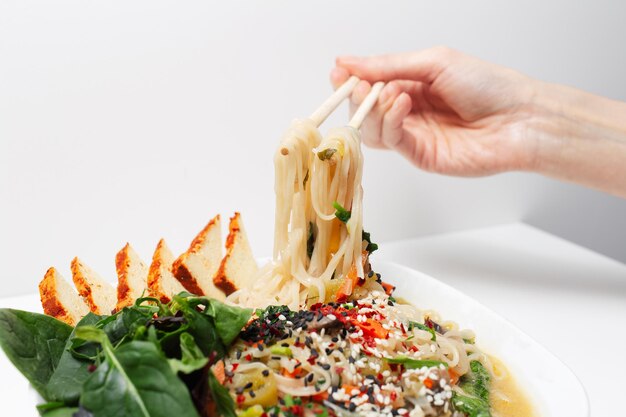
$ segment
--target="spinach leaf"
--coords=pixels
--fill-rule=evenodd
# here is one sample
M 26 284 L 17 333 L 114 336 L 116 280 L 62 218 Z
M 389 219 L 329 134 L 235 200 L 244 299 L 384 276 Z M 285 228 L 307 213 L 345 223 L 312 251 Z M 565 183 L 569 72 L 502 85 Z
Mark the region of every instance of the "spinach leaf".
M 186 331 L 192 334 L 196 342 L 205 355 L 216 353 L 218 358 L 224 357 L 228 347 L 237 337 L 252 315 L 253 310 L 228 305 L 216 300 L 205 297 L 190 297 L 179 295 L 174 297 L 172 305 L 184 315 L 187 324 Z
M 413 328 L 417 328 L 421 330 L 427 331 L 431 333 L 431 341 L 436 341 L 436 332 L 431 328 L 423 324 L 417 322 L 409 321 L 409 330 L 412 330 Z
M 489 409 L 489 404 L 482 400 L 483 399 L 463 395 L 453 392 L 452 399 L 452 404 L 455 410 L 466 414 L 467 417 L 492 417 Z
M 121 342 L 133 339 L 138 329 L 145 327 L 148 322 L 159 309 L 152 306 L 139 306 L 135 305 L 127 307 L 113 315 L 105 318 L 97 324 L 97 327 L 102 328 L 108 336 L 111 342 L 115 345 Z
M 61 408 L 65 408 L 65 404 L 62 402 L 54 401 L 50 401 L 52 402 L 47 402 L 39 404 L 36 407 L 39 413 L 42 414 L 49 411 Z
M 54 372 L 64 350 L 66 342 L 72 331 L 72 327 L 52 317 L 40 314 L 11 309 L 0 309 L 0 345 L 10 360 L 16 367 L 30 382 L 37 391 L 46 399 L 46 385 Z
M 474 360 L 470 362 L 470 372 L 462 376 L 459 385 L 467 395 L 453 394 L 452 403 L 456 410 L 466 413 L 470 417 L 491 417 L 489 399 L 490 377 L 488 372 L 481 362 Z
M 220 358 L 226 355 L 226 349 L 219 336 L 214 319 L 206 314 L 197 310 L 194 306 L 188 305 L 185 309 L 183 313 L 188 323 L 185 330 L 192 335 L 197 345 L 207 357 L 213 354 Z
M 434 367 L 438 367 L 442 365 L 447 368 L 449 366 L 446 362 L 435 360 L 420 360 L 411 358 L 404 356 L 398 356 L 394 358 L 384 358 L 388 363 L 395 364 L 402 364 L 405 368 L 410 369 L 419 369 L 423 367 L 427 367 L 429 368 Z
M 181 359 L 167 359 L 174 373 L 181 372 L 185 374 L 189 374 L 206 366 L 209 361 L 208 357 L 205 355 L 195 342 L 194 337 L 190 334 L 185 332 L 180 335 L 180 339 Z
M 81 407 L 68 407 L 64 404 L 60 402 L 51 402 L 37 405 L 37 409 L 42 417 L 93 417 L 93 414 Z
M 85 382 L 80 400 L 80 405 L 93 412 L 94 417 L 140 416 L 145 417 L 199 417 L 186 386 L 172 371 L 166 359 L 154 343 L 143 341 L 130 341 L 114 349 L 106 334 L 100 329 L 88 326 L 77 328 L 76 337 L 101 344 L 105 359 Z
M 85 407 L 80 406 L 74 414 L 72 414 L 72 417 L 93 417 L 93 414 L 84 408 Z
M 237 337 L 252 315 L 253 311 L 251 309 L 243 308 L 235 306 L 231 306 L 214 299 L 211 299 L 209 304 L 206 309 L 206 313 L 214 319 L 217 331 L 220 338 L 226 347 L 229 347 Z
M 337 202 L 336 201 L 332 204 L 335 209 L 335 215 L 341 222 L 346 223 L 348 222 L 351 216 L 351 212 L 347 210 L 343 207 Z
M 463 376 L 459 384 L 465 393 L 471 396 L 477 397 L 486 402 L 489 403 L 489 394 L 490 376 L 488 372 L 482 364 L 482 363 L 477 360 L 472 360 L 470 363 L 471 372 Z
M 209 370 L 208 375 L 208 388 L 217 408 L 218 414 L 222 417 L 236 417 L 235 404 L 233 399 L 226 388 L 221 384 L 219 382 L 213 372 Z
M 47 398 L 51 401 L 58 401 L 66 405 L 77 405 L 79 399 L 83 384 L 90 375 L 88 368 L 92 363 L 91 361 L 74 357 L 70 349 L 76 330 L 74 329 L 67 342 L 63 353 L 55 370 L 46 386 Z M 92 313 L 88 313 L 77 325 L 77 328 L 86 325 L 94 325 L 102 318 Z
M 79 414 L 79 408 L 75 407 L 69 407 L 64 406 L 48 409 L 40 409 L 39 411 L 41 416 L 44 417 L 86 417 L 92 414 Z

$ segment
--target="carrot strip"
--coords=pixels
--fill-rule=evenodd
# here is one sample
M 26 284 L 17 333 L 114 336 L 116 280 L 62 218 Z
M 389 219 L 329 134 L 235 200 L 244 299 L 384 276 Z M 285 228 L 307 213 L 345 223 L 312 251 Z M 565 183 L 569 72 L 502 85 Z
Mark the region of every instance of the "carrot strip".
M 357 285 L 359 280 L 357 273 L 356 262 L 351 267 L 349 271 L 342 284 L 338 290 L 335 298 L 336 302 L 342 303 L 347 301 L 349 297 L 353 293 L 354 289 Z M 367 259 L 369 254 L 367 251 L 362 252 L 362 257 L 361 261 L 364 267 L 367 262 Z
M 391 296 L 394 290 L 395 290 L 395 286 L 394 286 L 391 284 L 384 282 L 381 283 L 381 284 L 387 295 Z
M 214 365 L 213 370 L 213 372 L 217 379 L 219 383 L 223 385 L 226 381 L 225 366 L 223 361 L 219 361 Z

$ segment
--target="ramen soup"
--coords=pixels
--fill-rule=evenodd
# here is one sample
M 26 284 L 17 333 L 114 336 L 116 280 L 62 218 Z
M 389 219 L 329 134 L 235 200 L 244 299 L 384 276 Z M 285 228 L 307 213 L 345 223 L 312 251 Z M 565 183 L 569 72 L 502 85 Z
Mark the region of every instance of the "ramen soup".
M 304 415 L 339 416 L 437 416 L 472 417 L 533 415 L 530 406 L 502 365 L 481 351 L 472 330 L 459 328 L 454 322 L 442 320 L 435 312 L 425 311 L 395 300 L 392 286 L 385 283 L 369 262 L 370 255 L 378 248 L 363 227 L 363 191 L 361 185 L 363 166 L 359 132 L 349 127 L 333 129 L 323 139 L 311 121 L 295 121 L 284 137 L 275 155 L 276 201 L 274 258 L 261 270 L 252 287 L 235 292 L 228 298 L 231 302 L 258 309 L 255 318 L 243 331 L 223 362 L 223 381 L 244 417 Z

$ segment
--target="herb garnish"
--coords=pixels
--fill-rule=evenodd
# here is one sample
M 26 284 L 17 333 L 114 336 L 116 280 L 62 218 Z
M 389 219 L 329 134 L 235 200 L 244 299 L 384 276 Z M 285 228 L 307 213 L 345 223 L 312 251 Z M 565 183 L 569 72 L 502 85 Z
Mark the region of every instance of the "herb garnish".
M 351 212 L 347 210 L 343 207 L 336 201 L 333 203 L 333 207 L 336 209 L 335 214 L 336 218 L 338 218 L 341 222 L 346 223 L 348 222 L 351 216 Z
M 328 148 L 318 152 L 317 153 L 318 158 L 322 161 L 325 161 L 331 159 L 333 155 L 337 152 L 337 149 L 332 148 Z

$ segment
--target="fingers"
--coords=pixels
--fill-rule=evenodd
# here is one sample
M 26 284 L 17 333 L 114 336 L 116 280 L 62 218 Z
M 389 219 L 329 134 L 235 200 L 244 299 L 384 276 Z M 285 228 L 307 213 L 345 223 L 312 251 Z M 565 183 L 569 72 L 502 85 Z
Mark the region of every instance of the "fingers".
M 334 89 L 338 88 L 347 81 L 350 76 L 349 72 L 344 68 L 336 67 L 331 70 L 330 76 L 330 80 L 332 85 Z
M 410 149 L 404 149 L 411 144 L 404 143 L 403 124 L 405 117 L 411 112 L 412 106 L 412 101 L 409 95 L 403 92 L 396 97 L 388 110 L 384 115 L 382 119 L 381 135 L 381 140 L 385 147 L 392 149 L 408 151 Z
M 420 81 L 430 83 L 436 78 L 458 53 L 448 48 L 442 47 L 438 47 L 414 52 L 365 57 L 343 56 L 337 58 L 336 63 L 337 67 L 344 68 L 349 73 L 371 82 L 378 81 L 387 81 L 397 79 Z
M 402 93 L 398 83 L 393 82 L 386 85 L 383 89 L 376 104 L 365 119 L 361 127 L 361 138 L 363 143 L 370 147 L 382 149 L 390 147 L 384 141 L 383 131 L 385 123 L 385 119 L 393 107 L 396 100 Z M 403 106 L 394 110 L 391 114 L 389 122 L 395 126 L 401 126 L 402 124 L 400 119 L 405 117 L 411 110 L 411 101 L 407 94 L 400 102 Z M 362 81 L 355 90 L 352 97 L 351 108 L 353 113 L 363 101 L 370 89 L 369 83 Z M 407 104 L 406 99 L 408 99 L 409 110 L 404 107 Z

